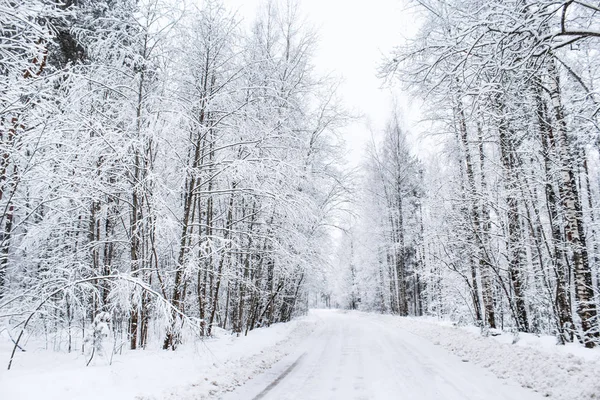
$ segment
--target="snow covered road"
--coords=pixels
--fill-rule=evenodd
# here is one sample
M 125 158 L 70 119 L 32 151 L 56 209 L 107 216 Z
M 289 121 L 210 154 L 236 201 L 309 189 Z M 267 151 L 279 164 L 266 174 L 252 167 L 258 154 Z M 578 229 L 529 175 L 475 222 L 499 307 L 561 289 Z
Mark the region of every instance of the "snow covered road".
M 274 367 L 272 372 L 261 375 L 225 398 L 228 399 L 281 400 L 288 399 L 391 399 L 426 400 L 535 400 L 543 397 L 514 383 L 496 378 L 488 371 L 454 355 L 425 339 L 397 328 L 374 315 L 321 310 L 315 312 L 320 321 L 320 326 L 295 354 Z

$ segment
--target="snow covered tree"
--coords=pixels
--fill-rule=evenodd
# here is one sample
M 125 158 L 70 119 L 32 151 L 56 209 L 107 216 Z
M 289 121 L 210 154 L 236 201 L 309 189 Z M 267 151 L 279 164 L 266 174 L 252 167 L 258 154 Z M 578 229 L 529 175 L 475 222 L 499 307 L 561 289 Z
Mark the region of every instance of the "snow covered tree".
M 383 66 L 382 75 L 399 79 L 417 92 L 427 93 L 431 119 L 438 121 L 438 133 L 446 133 L 448 151 L 456 161 L 451 164 L 460 183 L 447 196 L 458 196 L 458 203 L 449 216 L 455 220 L 454 230 L 464 232 L 462 245 L 471 259 L 454 252 L 444 255 L 444 263 L 461 276 L 472 300 L 473 319 L 487 327 L 505 326 L 502 315 L 508 310 L 514 326 L 521 331 L 554 330 L 560 341 L 570 340 L 574 332 L 586 347 L 597 345 L 599 332 L 595 295 L 598 289 L 593 277 L 598 267 L 590 260 L 589 249 L 597 249 L 596 238 L 588 236 L 595 228 L 592 188 L 581 184 L 587 159 L 585 148 L 593 148 L 597 132 L 594 128 L 595 111 L 594 75 L 581 73 L 582 64 L 589 65 L 590 59 L 577 54 L 575 49 L 590 49 L 597 46 L 596 6 L 580 2 L 528 1 L 419 1 L 424 11 L 424 26 L 418 38 L 395 52 L 392 59 Z M 585 98 L 575 95 L 574 88 L 583 88 L 587 94 Z M 461 265 L 471 265 L 468 272 Z

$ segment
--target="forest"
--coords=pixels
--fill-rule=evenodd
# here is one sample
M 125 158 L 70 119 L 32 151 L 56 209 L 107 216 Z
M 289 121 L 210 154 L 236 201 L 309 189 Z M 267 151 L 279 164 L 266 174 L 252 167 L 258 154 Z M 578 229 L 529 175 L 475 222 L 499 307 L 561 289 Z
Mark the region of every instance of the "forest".
M 420 0 L 409 2 L 422 20 L 417 37 L 399 43 L 375 71 L 387 87 L 400 88 L 423 104 L 423 122 L 409 129 L 401 110 L 393 110 L 383 131 L 370 133 L 359 168 L 347 166 L 343 129 L 360 118 L 343 105 L 336 76 L 316 73 L 314 55 L 319 39 L 300 11 L 301 2 L 263 2 L 254 21 L 244 21 L 218 0 L 185 4 L 166 0 L 0 0 L 0 330 L 14 344 L 10 362 L 30 338 L 43 339 L 47 348 L 61 353 L 99 351 L 106 336 L 116 349 L 177 348 L 185 342 L 212 336 L 216 328 L 239 335 L 305 314 L 311 306 L 322 305 L 407 316 L 427 316 L 479 327 L 484 336 L 500 331 L 555 335 L 559 344 L 577 342 L 589 349 L 600 345 L 600 94 L 600 3 L 574 0 Z M 414 137 L 426 138 L 437 145 L 419 149 Z
M 339 262 L 348 266 L 338 290 L 342 303 L 351 308 L 361 307 L 402 315 L 427 315 L 481 327 L 482 334 L 487 335 L 495 329 L 555 335 L 559 344 L 576 341 L 589 348 L 600 345 L 600 322 L 597 310 L 600 304 L 599 193 L 599 85 L 600 7 L 597 2 L 510 0 L 487 1 L 467 0 L 421 0 L 414 2 L 423 12 L 423 23 L 418 36 L 397 47 L 379 68 L 380 77 L 391 85 L 399 85 L 424 103 L 423 132 L 439 149 L 417 159 L 400 115 L 393 114 L 379 141 L 370 146 L 364 168 L 361 200 L 357 202 L 357 216 L 343 241 L 346 257 Z
M 132 349 L 147 347 L 149 337 L 160 336 L 164 349 L 175 349 L 182 340 L 182 328 L 197 336 L 210 335 L 214 325 L 239 333 L 288 319 L 306 309 L 306 282 L 323 256 L 328 241 L 327 228 L 343 200 L 343 178 L 334 161 L 339 157 L 337 129 L 345 119 L 334 93 L 335 81 L 312 73 L 311 52 L 316 40 L 292 6 L 266 5 L 249 30 L 244 30 L 233 13 L 214 0 L 187 11 L 162 1 L 0 1 L 0 137 L 1 141 L 0 176 L 0 319 L 17 346 L 23 334 L 45 337 L 51 348 L 61 351 L 79 351 L 88 337 L 109 327 L 115 337 Z

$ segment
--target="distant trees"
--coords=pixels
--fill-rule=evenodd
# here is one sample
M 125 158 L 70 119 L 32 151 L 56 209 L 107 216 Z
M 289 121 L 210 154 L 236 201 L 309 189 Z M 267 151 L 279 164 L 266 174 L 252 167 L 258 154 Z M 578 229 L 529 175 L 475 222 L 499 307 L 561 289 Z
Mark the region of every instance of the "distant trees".
M 510 326 L 525 332 L 555 332 L 561 342 L 572 340 L 574 334 L 587 348 L 599 344 L 600 327 L 597 312 L 599 304 L 597 214 L 598 185 L 592 183 L 597 181 L 597 79 L 596 57 L 600 24 L 595 5 L 577 1 L 474 1 L 418 1 L 424 12 L 424 23 L 419 37 L 397 51 L 381 70 L 384 77 L 398 79 L 417 93 L 425 93 L 430 117 L 437 122 L 435 133 L 445 136 L 447 153 L 442 164 L 444 180 L 437 185 L 426 181 L 425 219 L 425 257 L 430 263 L 424 272 L 425 311 L 460 318 L 466 315 L 485 329 Z M 463 302 L 466 308 L 455 308 L 456 301 Z
M 325 262 L 329 225 L 344 200 L 345 186 L 336 165 L 338 157 L 337 130 L 345 118 L 334 95 L 335 85 L 314 75 L 310 61 L 315 37 L 304 25 L 299 11 L 290 4 L 267 3 L 249 32 L 217 1 L 207 1 L 199 8 L 181 10 L 163 1 L 78 1 L 0 2 L 0 138 L 2 143 L 0 167 L 0 318 L 9 330 L 45 331 L 49 346 L 70 351 L 83 345 L 97 315 L 108 312 L 113 339 L 134 349 L 146 347 L 152 337 L 163 336 L 163 347 L 175 349 L 189 331 L 210 336 L 215 325 L 239 333 L 288 319 L 306 308 L 306 285 L 312 280 L 312 270 Z
M 362 195 L 357 202 L 357 214 L 360 216 L 351 229 L 351 253 L 346 252 L 352 280 L 351 306 L 360 299 L 361 307 L 402 315 L 422 315 L 424 283 L 421 275 L 424 268 L 423 219 L 421 205 L 423 197 L 423 187 L 422 164 L 412 155 L 398 114 L 394 114 L 386 126 L 380 143 L 372 142 L 361 180 L 365 186 Z

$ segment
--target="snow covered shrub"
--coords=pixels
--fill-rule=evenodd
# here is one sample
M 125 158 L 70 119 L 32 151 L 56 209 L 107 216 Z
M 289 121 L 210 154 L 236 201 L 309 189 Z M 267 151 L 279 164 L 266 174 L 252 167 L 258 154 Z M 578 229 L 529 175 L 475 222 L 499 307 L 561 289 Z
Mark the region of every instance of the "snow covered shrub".
M 519 330 L 515 327 L 511 328 L 511 330 L 513 337 L 512 344 L 516 344 L 520 339 L 520 334 Z
M 104 353 L 105 341 L 108 337 L 110 332 L 110 314 L 107 312 L 99 312 L 94 319 L 92 326 L 93 329 L 91 334 L 86 338 L 86 342 L 91 344 L 92 347 L 89 362 L 88 360 L 87 366 L 91 362 L 95 354 L 103 355 Z

